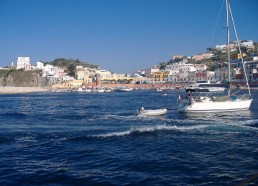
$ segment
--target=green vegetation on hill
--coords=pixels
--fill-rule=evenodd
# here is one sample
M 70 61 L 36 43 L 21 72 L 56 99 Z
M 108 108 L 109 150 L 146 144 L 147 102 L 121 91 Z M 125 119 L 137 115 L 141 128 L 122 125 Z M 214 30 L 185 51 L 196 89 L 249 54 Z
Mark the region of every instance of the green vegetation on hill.
M 62 68 L 66 68 L 67 70 L 68 75 L 73 76 L 71 77 L 75 77 L 76 66 L 81 66 L 89 68 L 97 69 L 100 67 L 97 65 L 93 65 L 86 62 L 81 62 L 80 60 L 76 59 L 77 60 L 71 59 L 61 58 L 57 58 L 50 62 L 44 62 L 44 65 L 48 64 Z
M 0 78 L 2 78 L 6 77 L 9 72 L 9 70 L 1 69 L 0 70 Z
M 49 64 L 53 65 L 54 66 L 62 67 L 63 68 L 67 68 L 67 70 L 70 65 L 79 66 L 81 66 L 91 68 L 97 69 L 100 66 L 96 65 L 93 65 L 86 62 L 83 62 L 78 59 L 74 60 L 75 59 L 58 58 L 50 62 L 44 62 L 44 65 Z

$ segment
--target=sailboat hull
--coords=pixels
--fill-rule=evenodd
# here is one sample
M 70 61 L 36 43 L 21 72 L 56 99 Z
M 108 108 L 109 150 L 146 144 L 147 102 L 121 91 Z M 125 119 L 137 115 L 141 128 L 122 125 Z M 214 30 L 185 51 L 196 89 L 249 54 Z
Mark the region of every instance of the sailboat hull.
M 230 100 L 223 102 L 215 102 L 211 101 L 207 102 L 194 102 L 190 104 L 188 104 L 180 103 L 179 106 L 178 111 L 185 112 L 218 112 L 231 111 L 235 111 L 248 110 L 250 107 L 252 100 L 253 99 L 249 99 L 245 100 L 236 100 L 232 101 Z

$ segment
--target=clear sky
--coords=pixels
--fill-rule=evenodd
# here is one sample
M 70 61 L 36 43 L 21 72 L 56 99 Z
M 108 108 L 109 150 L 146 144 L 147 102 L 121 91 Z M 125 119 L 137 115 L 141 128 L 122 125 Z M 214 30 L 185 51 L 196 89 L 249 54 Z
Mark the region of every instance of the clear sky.
M 136 70 L 149 68 L 162 62 L 169 61 L 173 55 L 185 55 L 189 56 L 204 52 L 206 48 L 215 46 L 217 44 L 224 44 L 226 40 L 225 25 L 224 0 L 0 0 L 0 66 L 6 66 L 12 63 L 16 64 L 18 56 L 27 56 L 31 57 L 31 63 L 35 65 L 37 61 L 51 61 L 60 57 L 76 59 L 98 65 L 103 69 L 118 73 L 130 73 Z M 230 0 L 231 6 L 240 39 L 251 39 L 258 42 L 258 0 Z

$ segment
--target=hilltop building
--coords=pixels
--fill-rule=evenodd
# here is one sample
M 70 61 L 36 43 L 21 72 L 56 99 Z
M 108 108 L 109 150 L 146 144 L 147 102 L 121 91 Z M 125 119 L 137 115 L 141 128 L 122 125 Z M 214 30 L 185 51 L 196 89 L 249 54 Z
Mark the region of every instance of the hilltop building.
M 209 52 L 206 53 L 194 55 L 193 54 L 192 59 L 197 61 L 200 60 L 208 59 L 214 56 L 213 53 Z
M 39 69 L 43 69 L 44 67 L 44 63 L 40 62 L 36 62 L 36 68 Z
M 18 57 L 16 69 L 18 69 L 31 70 L 30 57 Z
M 239 42 L 240 46 L 243 47 L 247 47 L 249 49 L 254 49 L 254 44 L 252 40 L 242 40 L 240 41 Z M 224 45 L 217 45 L 216 44 L 215 49 L 225 51 L 227 48 L 227 44 L 222 44 Z M 229 44 L 229 46 L 231 50 L 232 51 L 236 49 L 237 47 L 237 41 L 233 41 L 235 42 Z

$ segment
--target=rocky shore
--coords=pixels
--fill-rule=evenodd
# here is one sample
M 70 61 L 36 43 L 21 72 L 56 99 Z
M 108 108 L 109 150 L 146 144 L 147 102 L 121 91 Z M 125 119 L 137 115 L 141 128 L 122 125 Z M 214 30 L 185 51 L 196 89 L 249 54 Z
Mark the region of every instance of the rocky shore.
M 3 86 L 1 87 L 0 88 L 0 94 L 16 94 L 27 93 L 42 92 L 46 92 L 51 91 L 47 88 L 39 87 L 13 87 Z

